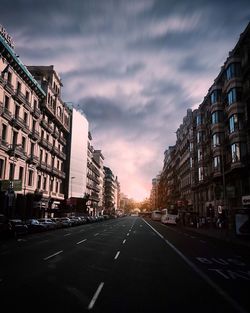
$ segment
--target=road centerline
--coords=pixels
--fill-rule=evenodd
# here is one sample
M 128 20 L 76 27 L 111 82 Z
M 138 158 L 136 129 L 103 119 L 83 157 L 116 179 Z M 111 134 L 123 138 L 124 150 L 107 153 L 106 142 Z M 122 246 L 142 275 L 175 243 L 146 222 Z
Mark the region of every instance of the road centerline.
M 119 257 L 120 251 L 118 251 L 115 256 L 114 259 L 115 260 Z
M 45 259 L 45 261 L 51 258 L 53 258 L 53 257 L 58 255 L 64 251 L 62 250 L 59 251 L 47 257 L 43 258 L 44 261 Z
M 88 306 L 88 310 L 91 310 L 93 308 L 96 301 L 104 285 L 104 282 L 101 282 L 96 291 Z
M 86 241 L 88 239 L 84 239 L 76 243 L 77 245 L 82 243 Z

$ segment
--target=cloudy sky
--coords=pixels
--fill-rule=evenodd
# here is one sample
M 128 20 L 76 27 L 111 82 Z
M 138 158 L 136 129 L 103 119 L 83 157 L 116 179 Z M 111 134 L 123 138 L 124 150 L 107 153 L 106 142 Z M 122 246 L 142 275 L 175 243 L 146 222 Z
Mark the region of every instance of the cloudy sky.
M 162 169 L 164 149 L 175 143 L 175 132 L 180 124 L 188 108 L 196 108 L 202 100 L 224 62 L 229 52 L 235 45 L 240 35 L 250 20 L 250 9 L 249 0 L 226 1 L 200 0 L 137 0 L 88 0 L 42 0 L 38 1 L 28 0 L 1 0 L 0 22 L 14 38 L 17 53 L 26 65 L 49 65 L 54 64 L 63 81 L 63 99 L 77 104 L 86 114 L 89 120 L 95 148 L 103 151 L 105 162 L 119 178 L 122 191 L 132 197 L 139 200 L 149 195 L 152 179 Z

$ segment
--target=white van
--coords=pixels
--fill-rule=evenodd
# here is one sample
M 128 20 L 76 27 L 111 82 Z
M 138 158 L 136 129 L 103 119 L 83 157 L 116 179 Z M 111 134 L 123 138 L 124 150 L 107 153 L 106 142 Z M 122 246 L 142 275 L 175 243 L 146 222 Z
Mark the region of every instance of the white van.
M 158 210 L 154 210 L 151 215 L 151 219 L 157 221 L 161 221 L 162 213 L 162 212 Z
M 178 210 L 174 208 L 167 208 L 162 210 L 161 222 L 164 224 L 172 224 L 176 225 L 179 218 Z

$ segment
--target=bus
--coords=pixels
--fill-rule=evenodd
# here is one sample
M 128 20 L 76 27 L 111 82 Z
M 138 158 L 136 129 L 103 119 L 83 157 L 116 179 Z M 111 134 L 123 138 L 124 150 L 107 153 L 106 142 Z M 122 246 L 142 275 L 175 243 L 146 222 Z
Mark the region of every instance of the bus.
M 161 222 L 164 224 L 169 224 L 176 225 L 179 218 L 178 209 L 174 208 L 166 208 L 162 210 Z
M 151 219 L 157 221 L 161 221 L 162 213 L 162 212 L 158 210 L 153 210 L 155 211 L 152 211 L 151 215 Z

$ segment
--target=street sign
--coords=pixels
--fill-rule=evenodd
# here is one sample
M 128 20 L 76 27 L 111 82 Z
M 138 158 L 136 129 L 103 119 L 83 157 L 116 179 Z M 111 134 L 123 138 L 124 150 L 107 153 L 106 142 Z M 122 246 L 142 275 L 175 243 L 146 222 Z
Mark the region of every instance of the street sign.
M 22 181 L 20 180 L 12 180 L 14 181 L 6 180 L 2 180 L 0 181 L 1 191 L 6 191 L 11 187 L 12 187 L 14 191 L 22 191 Z

